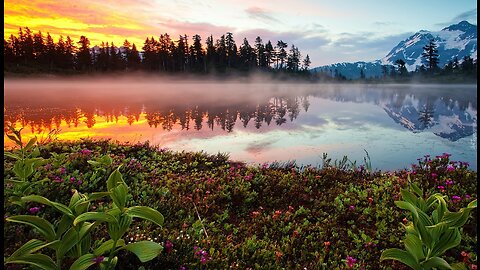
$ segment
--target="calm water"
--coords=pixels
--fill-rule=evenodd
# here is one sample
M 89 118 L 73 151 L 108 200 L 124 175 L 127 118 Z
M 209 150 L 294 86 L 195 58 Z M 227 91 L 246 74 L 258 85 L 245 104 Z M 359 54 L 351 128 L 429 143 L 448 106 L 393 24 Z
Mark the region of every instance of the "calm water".
M 137 142 L 146 140 L 172 150 L 203 151 L 210 153 L 229 153 L 232 159 L 255 163 L 295 160 L 299 164 L 320 165 L 322 153 L 327 153 L 333 159 L 340 159 L 345 155 L 361 164 L 366 150 L 370 155 L 373 167 L 384 170 L 408 168 L 425 154 L 440 155 L 445 152 L 452 154 L 452 160 L 467 161 L 476 171 L 477 149 L 477 85 L 381 85 L 270 83 L 252 82 L 185 82 L 147 78 L 105 80 L 94 79 L 74 80 L 4 80 L 4 126 L 12 122 L 17 127 L 24 127 L 24 140 L 35 135 L 42 139 L 52 130 L 58 131 L 57 138 L 61 140 L 70 140 L 82 138 L 110 138 L 121 141 Z M 10 142 L 4 137 L 7 147 Z

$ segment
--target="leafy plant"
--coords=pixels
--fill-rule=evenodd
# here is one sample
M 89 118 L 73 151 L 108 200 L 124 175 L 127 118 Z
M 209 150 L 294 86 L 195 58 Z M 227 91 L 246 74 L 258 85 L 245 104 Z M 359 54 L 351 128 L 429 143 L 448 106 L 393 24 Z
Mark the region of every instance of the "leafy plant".
M 12 179 L 4 179 L 9 184 L 5 190 L 5 194 L 9 201 L 14 204 L 17 204 L 23 207 L 24 203 L 19 199 L 23 196 L 30 194 L 33 186 L 44 181 L 29 181 L 30 177 L 34 174 L 37 168 L 46 162 L 43 158 L 39 157 L 40 152 L 36 144 L 36 137 L 30 139 L 26 145 L 22 142 L 21 133 L 22 129 L 16 130 L 12 127 L 8 126 L 10 132 L 6 134 L 9 139 L 15 142 L 19 149 L 9 152 L 4 152 L 4 156 L 12 158 L 16 160 L 12 170 L 16 176 Z
M 394 201 L 399 208 L 410 211 L 413 222 L 405 226 L 406 233 L 406 237 L 403 241 L 405 246 L 405 250 L 394 248 L 388 249 L 382 252 L 381 260 L 386 260 L 390 259 L 399 261 L 407 265 L 413 269 L 466 269 L 464 265 L 460 263 L 451 265 L 441 257 L 446 251 L 459 245 L 461 240 L 460 228 L 465 224 L 472 210 L 476 208 L 477 204 L 477 200 L 470 202 L 467 207 L 463 208 L 456 212 L 449 212 L 444 194 L 436 193 L 432 195 L 425 201 L 423 198 L 423 191 L 416 185 L 411 183 L 410 188 L 412 192 L 406 189 L 401 190 L 403 201 Z
M 142 241 L 126 245 L 122 237 L 128 229 L 134 217 L 140 218 L 151 221 L 160 226 L 163 225 L 164 218 L 158 211 L 146 206 L 139 206 L 125 207 L 127 198 L 127 187 L 118 168 L 109 177 L 107 183 L 108 192 L 101 192 L 84 195 L 75 191 L 68 206 L 63 204 L 51 201 L 41 196 L 33 195 L 20 198 L 25 202 L 35 202 L 51 206 L 60 211 L 63 215 L 59 222 L 55 226 L 45 219 L 36 216 L 24 215 L 13 216 L 6 219 L 8 221 L 26 224 L 36 229 L 47 241 L 32 239 L 17 250 L 5 260 L 5 264 L 10 263 L 30 264 L 45 269 L 61 269 L 63 258 L 67 256 L 76 260 L 69 269 L 86 269 L 90 266 L 97 263 L 103 268 L 108 269 L 114 268 L 118 260 L 115 255 L 121 250 L 125 249 L 137 255 L 141 262 L 146 262 L 156 257 L 163 249 L 162 245 L 149 241 Z M 108 223 L 108 232 L 111 239 L 102 243 L 90 254 L 91 242 L 90 231 L 103 222 Z M 87 212 L 90 202 L 109 195 L 113 202 L 113 207 L 106 212 Z M 56 262 L 45 254 L 33 254 L 46 246 L 55 250 Z M 106 252 L 109 257 L 102 257 Z

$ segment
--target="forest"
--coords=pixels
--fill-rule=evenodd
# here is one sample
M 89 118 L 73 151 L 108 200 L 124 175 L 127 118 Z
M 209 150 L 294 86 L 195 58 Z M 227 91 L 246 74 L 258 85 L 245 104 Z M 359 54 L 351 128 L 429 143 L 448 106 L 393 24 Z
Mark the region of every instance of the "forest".
M 154 36 L 146 38 L 141 50 L 126 39 L 122 45 L 118 47 L 112 42 L 103 42 L 92 47 L 89 39 L 85 36 L 81 36 L 78 42 L 73 41 L 68 35 L 65 39 L 62 35 L 56 43 L 48 32 L 46 36 L 40 31 L 34 33 L 27 27 L 19 29 L 18 36 L 11 35 L 8 40 L 4 40 L 4 54 L 5 70 L 13 72 L 31 71 L 35 72 L 84 73 L 129 71 L 144 71 L 170 73 L 191 73 L 206 74 L 210 73 L 245 72 L 256 70 L 277 71 L 289 73 L 306 74 L 311 62 L 308 53 L 303 59 L 299 48 L 292 44 L 288 49 L 288 44 L 280 39 L 275 46 L 270 40 L 265 43 L 258 35 L 252 47 L 246 37 L 238 48 L 231 31 L 215 40 L 212 35 L 206 38 L 205 44 L 202 44 L 202 39 L 199 35 L 195 35 L 190 39 L 187 35 L 179 36 L 176 41 L 167 33 L 160 35 L 156 40 Z

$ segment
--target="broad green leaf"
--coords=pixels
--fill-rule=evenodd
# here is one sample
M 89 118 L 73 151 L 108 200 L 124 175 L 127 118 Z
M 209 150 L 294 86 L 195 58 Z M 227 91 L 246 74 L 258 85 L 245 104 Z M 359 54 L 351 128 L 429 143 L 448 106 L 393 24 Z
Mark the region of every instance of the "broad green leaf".
M 37 140 L 37 137 L 34 137 L 30 139 L 30 140 L 25 147 L 24 146 L 25 151 L 29 151 L 34 145 Z
M 451 265 L 452 269 L 455 270 L 468 270 L 464 263 L 455 263 Z
M 66 206 L 60 203 L 50 201 L 50 200 L 44 197 L 37 195 L 28 195 L 30 196 L 25 196 L 21 198 L 22 201 L 27 202 L 35 202 L 51 206 L 63 213 L 73 218 L 74 216 L 71 210 Z
M 127 189 L 126 185 L 122 183 L 118 183 L 116 187 L 115 187 L 108 191 L 111 191 L 110 197 L 111 197 L 115 205 L 121 210 L 125 207 L 127 196 Z
M 470 208 L 476 208 L 477 206 L 477 199 L 475 199 L 475 200 L 469 203 L 467 207 Z
M 126 185 L 123 179 L 122 175 L 119 170 L 121 166 L 118 167 L 118 168 L 111 173 L 107 181 L 107 190 L 110 191 L 111 191 L 111 189 L 115 187 L 119 184 L 122 183 Z
M 424 196 L 423 195 L 423 191 L 414 183 L 412 183 L 411 186 L 412 190 L 420 197 Z
M 445 222 L 441 222 L 431 226 L 426 226 L 426 228 L 428 232 L 432 237 L 432 239 L 440 239 L 441 235 L 445 233 L 447 231 L 448 227 L 447 223 Z
M 80 215 L 74 219 L 73 224 L 75 226 L 80 222 L 91 220 L 108 222 L 109 223 L 116 223 L 117 219 L 113 216 L 110 214 L 102 212 L 87 212 Z
M 381 261 L 390 259 L 399 261 L 408 266 L 414 269 L 419 269 L 419 264 L 415 262 L 415 258 L 410 254 L 406 251 L 395 248 L 391 248 L 386 250 L 382 252 L 380 259 Z
M 51 258 L 46 255 L 42 254 L 27 254 L 20 257 L 17 257 L 13 260 L 4 263 L 26 264 L 35 266 L 41 269 L 48 270 L 58 270 L 59 268 Z
M 405 239 L 404 242 L 406 249 L 414 258 L 416 263 L 417 263 L 425 258 L 425 256 L 423 252 L 423 246 L 422 242 L 419 237 L 413 234 L 407 234 Z
M 15 154 L 8 152 L 4 152 L 4 156 L 5 156 L 15 159 L 21 159 L 21 157 Z
M 70 266 L 70 270 L 83 270 L 87 269 L 91 266 L 95 264 L 94 258 L 98 257 L 94 255 L 89 253 L 90 254 L 86 254 L 80 257 Z
M 431 254 L 431 256 L 440 256 L 444 254 L 447 250 L 457 246 L 460 244 L 461 240 L 461 235 L 458 228 L 450 228 L 440 236 L 438 241 L 433 248 Z
M 60 247 L 56 250 L 57 258 L 63 258 L 79 241 L 79 233 L 74 229 L 76 228 L 72 227 L 64 234 L 61 240 L 61 242 Z
M 411 192 L 406 189 L 401 189 L 401 191 L 402 199 L 407 202 L 412 204 L 413 205 L 418 207 L 418 198 Z
M 37 216 L 27 215 L 16 215 L 18 216 L 13 216 L 6 219 L 8 221 L 26 224 L 33 227 L 38 230 L 43 237 L 45 237 L 46 240 L 50 242 L 55 240 L 55 232 L 54 227 L 51 223 L 44 219 Z
M 110 194 L 110 192 L 95 192 L 97 193 L 92 193 L 88 195 L 87 194 L 88 201 L 93 201 L 97 200 L 106 196 L 109 196 Z
M 132 252 L 139 258 L 142 263 L 145 262 L 149 261 L 155 258 L 160 254 L 163 249 L 163 246 L 157 243 L 150 241 L 141 241 L 139 242 L 131 243 L 119 249 L 119 250 L 124 249 L 128 250 Z
M 453 227 L 458 228 L 463 226 L 467 221 L 470 215 L 471 210 L 473 210 L 473 208 L 463 208 L 456 212 L 446 212 L 444 216 L 444 221 L 446 221 L 449 227 Z
M 84 201 L 76 204 L 75 209 L 75 214 L 78 215 L 85 213 L 88 210 L 90 203 L 89 201 Z
M 74 205 L 81 199 L 81 197 L 79 193 L 76 189 L 73 189 L 73 195 L 71 197 L 68 207 L 71 209 L 73 209 Z
M 59 222 L 58 222 L 56 235 L 56 239 L 60 239 L 63 234 L 64 233 L 72 226 L 73 222 L 73 218 L 66 215 L 63 215 Z
M 5 260 L 9 261 L 16 258 L 16 257 L 20 257 L 24 255 L 33 253 L 43 248 L 56 244 L 59 241 L 57 240 L 48 243 L 37 239 L 32 239 L 26 243 L 21 247 L 14 252 L 10 257 Z
M 84 222 L 81 227 L 79 233 L 79 239 L 82 240 L 85 236 L 86 235 L 90 233 L 90 231 L 100 224 L 101 223 L 96 222 L 92 223 L 88 222 Z
M 421 266 L 425 269 L 431 269 L 435 268 L 444 269 L 452 269 L 452 267 L 443 259 L 439 257 L 432 257 L 424 262 Z
M 163 226 L 164 220 L 164 218 L 162 214 L 156 210 L 146 206 L 134 206 L 127 209 L 126 213 L 133 217 L 136 217 L 151 221 L 160 226 Z
M 103 254 L 108 251 L 109 251 L 113 248 L 113 244 L 114 240 L 111 239 L 103 243 L 102 244 L 101 246 L 94 250 L 93 254 L 96 256 L 99 256 Z M 125 243 L 123 239 L 119 239 L 116 244 L 115 248 L 125 246 Z

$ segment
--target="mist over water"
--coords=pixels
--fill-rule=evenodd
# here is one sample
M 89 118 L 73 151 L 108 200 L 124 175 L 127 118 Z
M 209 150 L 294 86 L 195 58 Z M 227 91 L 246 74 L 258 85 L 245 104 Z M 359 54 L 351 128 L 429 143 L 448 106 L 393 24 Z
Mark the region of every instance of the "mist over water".
M 419 158 L 427 154 L 434 156 L 446 152 L 452 154 L 452 160 L 469 162 L 476 170 L 477 104 L 477 85 L 437 85 L 407 84 L 403 85 L 333 84 L 302 83 L 291 81 L 273 82 L 261 77 L 233 80 L 179 79 L 142 76 L 132 77 L 92 78 L 4 79 L 4 129 L 9 124 L 24 128 L 23 135 L 25 139 L 31 136 L 45 137 L 50 130 L 58 130 L 58 140 L 72 140 L 82 138 L 107 138 L 134 143 L 147 140 L 164 148 L 181 151 L 203 151 L 214 154 L 220 152 L 229 153 L 232 159 L 255 163 L 295 160 L 299 164 L 321 165 L 321 155 L 325 152 L 333 159 L 340 159 L 345 155 L 361 165 L 367 149 L 374 167 L 382 170 L 407 168 Z

